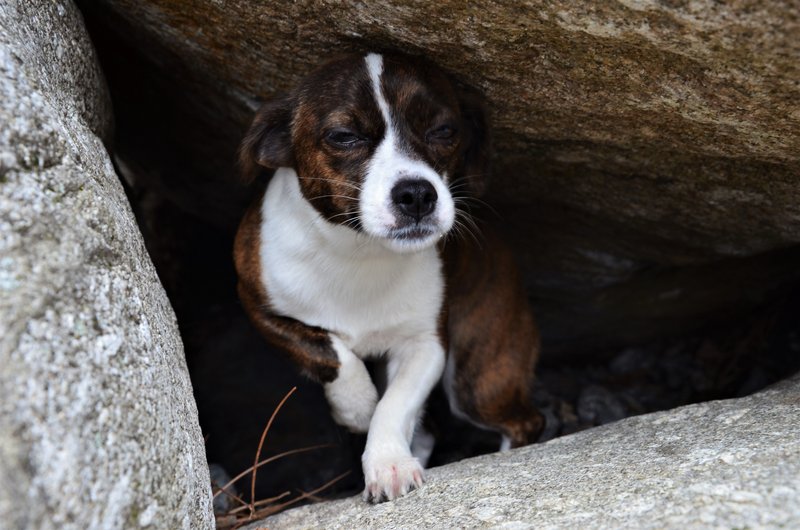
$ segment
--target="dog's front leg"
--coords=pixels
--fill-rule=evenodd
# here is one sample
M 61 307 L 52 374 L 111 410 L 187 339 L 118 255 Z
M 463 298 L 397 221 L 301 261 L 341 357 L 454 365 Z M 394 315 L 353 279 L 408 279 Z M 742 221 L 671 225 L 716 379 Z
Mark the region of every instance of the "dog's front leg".
M 363 361 L 359 358 L 334 334 L 330 334 L 332 346 L 337 355 L 340 364 L 337 377 L 332 381 L 324 384 L 325 393 L 331 408 L 334 420 L 354 432 L 364 433 L 368 431 L 377 400 L 377 391 Z
M 377 400 L 377 391 L 364 364 L 342 341 L 336 334 L 321 328 L 307 325 L 295 319 L 274 314 L 268 310 L 262 300 L 253 294 L 259 292 L 240 283 L 239 288 L 240 297 L 251 320 L 264 337 L 275 345 L 284 349 L 305 374 L 323 384 L 335 421 L 355 432 L 367 432 Z
M 377 406 L 371 422 L 365 451 L 362 458 L 365 481 L 364 499 L 373 502 L 390 500 L 403 495 L 422 484 L 423 478 L 422 466 L 410 451 L 410 443 L 420 411 L 431 390 L 441 376 L 445 361 L 445 354 L 438 337 L 409 341 L 391 350 L 388 368 L 388 386 Z

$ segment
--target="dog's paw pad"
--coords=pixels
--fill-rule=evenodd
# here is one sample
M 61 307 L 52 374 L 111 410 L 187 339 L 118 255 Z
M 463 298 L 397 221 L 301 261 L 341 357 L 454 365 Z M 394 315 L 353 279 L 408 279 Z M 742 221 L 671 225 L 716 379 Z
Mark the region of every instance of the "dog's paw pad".
M 422 486 L 424 479 L 423 469 L 416 458 L 409 456 L 404 456 L 397 458 L 381 458 L 370 461 L 365 461 L 364 468 L 366 486 L 363 495 L 364 500 L 373 503 L 378 503 L 387 500 L 393 500 L 404 495 L 417 488 Z

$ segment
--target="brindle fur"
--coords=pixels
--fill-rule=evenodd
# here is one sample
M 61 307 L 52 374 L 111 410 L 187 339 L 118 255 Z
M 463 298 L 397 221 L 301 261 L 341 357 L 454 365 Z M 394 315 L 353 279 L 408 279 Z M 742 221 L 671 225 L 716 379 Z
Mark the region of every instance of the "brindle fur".
M 529 304 L 524 294 L 514 258 L 509 249 L 489 226 L 478 223 L 476 238 L 465 237 L 450 241 L 444 247 L 448 293 L 450 354 L 456 367 L 450 391 L 455 394 L 459 409 L 474 421 L 499 431 L 510 439 L 512 447 L 522 446 L 536 441 L 544 426 L 544 419 L 532 403 L 531 393 L 535 366 L 539 353 L 539 336 Z

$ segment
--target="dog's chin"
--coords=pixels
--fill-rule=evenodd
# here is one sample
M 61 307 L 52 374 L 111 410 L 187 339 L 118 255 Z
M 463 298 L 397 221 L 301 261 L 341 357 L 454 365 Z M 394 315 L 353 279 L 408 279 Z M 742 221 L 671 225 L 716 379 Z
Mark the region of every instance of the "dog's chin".
M 437 242 L 445 233 L 432 227 L 420 226 L 409 226 L 407 227 L 390 229 L 380 237 L 382 244 L 388 249 L 398 253 L 409 253 L 418 252 L 434 246 Z

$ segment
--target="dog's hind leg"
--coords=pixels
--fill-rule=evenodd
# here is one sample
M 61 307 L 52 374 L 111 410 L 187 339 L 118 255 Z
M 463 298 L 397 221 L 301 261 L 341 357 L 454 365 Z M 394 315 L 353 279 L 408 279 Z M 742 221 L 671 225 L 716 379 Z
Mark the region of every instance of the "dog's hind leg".
M 536 441 L 544 428 L 544 418 L 531 401 L 531 388 L 533 381 L 533 370 L 518 365 L 513 355 L 510 360 L 503 355 L 486 360 L 486 364 L 482 365 L 473 359 L 462 368 L 456 364 L 466 358 L 483 357 L 480 350 L 468 352 L 461 352 L 448 360 L 448 375 L 445 379 L 445 389 L 451 409 L 456 415 L 485 428 L 499 432 L 502 436 L 500 451 L 529 444 Z M 481 365 L 483 370 L 471 371 Z
M 448 290 L 450 298 L 448 324 L 450 348 L 444 382 L 452 412 L 479 425 L 500 432 L 504 437 L 503 446 L 516 447 L 536 441 L 544 426 L 544 418 L 533 405 L 531 392 L 534 379 L 534 370 L 539 351 L 539 335 L 511 252 L 493 232 L 483 227 L 480 244 L 467 239 L 456 242 L 448 255 Z

